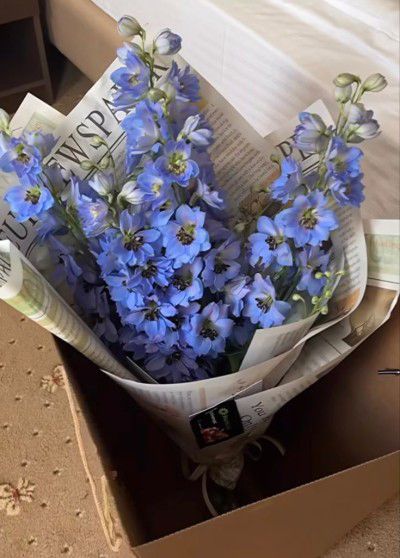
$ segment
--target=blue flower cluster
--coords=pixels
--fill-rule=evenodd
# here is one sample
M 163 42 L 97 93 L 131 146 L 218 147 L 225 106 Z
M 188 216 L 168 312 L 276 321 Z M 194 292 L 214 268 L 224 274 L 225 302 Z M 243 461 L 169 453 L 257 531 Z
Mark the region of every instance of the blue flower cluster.
M 304 304 L 303 316 L 320 307 L 333 271 L 331 234 L 340 225 L 333 204 L 359 206 L 364 198 L 360 166 L 362 150 L 348 145 L 377 134 L 377 123 L 359 101 L 366 83 L 375 88 L 379 78 L 362 83 L 336 85 L 347 90 L 340 93 L 341 115 L 336 128 L 326 126 L 318 114 L 301 113 L 294 143 L 300 151 L 318 155 L 318 169 L 306 177 L 298 160 L 292 156 L 282 159 L 280 176 L 270 185 L 267 196 L 275 202 L 272 214 L 265 208 L 244 226 L 234 225 L 215 179 L 209 148 L 214 140 L 212 130 L 196 104 L 200 100 L 199 80 L 188 67 L 180 68 L 173 60 L 168 68 L 162 67 L 156 56 L 169 57 L 180 50 L 181 39 L 166 28 L 145 49 L 145 33 L 136 20 L 126 18 L 118 24 L 123 32 L 140 38 L 140 44 L 129 42 L 117 51 L 122 66 L 112 73 L 115 106 L 127 113 L 120 125 L 126 134 L 125 169 L 116 169 L 114 159 L 104 139 L 96 139 L 107 151 L 108 164 L 87 180 L 80 180 L 42 162 L 53 146 L 51 137 L 37 133 L 14 138 L 6 124 L 0 125 L 0 171 L 15 172 L 21 182 L 4 195 L 18 221 L 34 218 L 41 219 L 40 234 L 48 251 L 53 284 L 67 283 L 74 294 L 75 302 L 98 335 L 112 345 L 117 344 L 160 382 L 180 382 L 206 378 L 228 367 L 223 359 L 231 353 L 244 352 L 256 329 L 280 326 L 298 314 L 298 307 Z M 353 96 L 344 101 L 350 87 Z

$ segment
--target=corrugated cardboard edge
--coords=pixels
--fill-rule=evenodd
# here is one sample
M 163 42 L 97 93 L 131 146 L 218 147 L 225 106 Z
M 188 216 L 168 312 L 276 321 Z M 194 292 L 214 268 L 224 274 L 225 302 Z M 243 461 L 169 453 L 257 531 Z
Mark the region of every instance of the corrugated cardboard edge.
M 176 558 L 180 556 L 190 556 L 190 558 L 215 558 L 223 555 L 232 558 L 241 558 L 252 555 L 267 558 L 316 558 L 333 546 L 342 536 L 399 490 L 400 452 L 395 452 L 300 487 L 294 489 L 150 543 L 135 548 L 136 555 L 141 558 Z

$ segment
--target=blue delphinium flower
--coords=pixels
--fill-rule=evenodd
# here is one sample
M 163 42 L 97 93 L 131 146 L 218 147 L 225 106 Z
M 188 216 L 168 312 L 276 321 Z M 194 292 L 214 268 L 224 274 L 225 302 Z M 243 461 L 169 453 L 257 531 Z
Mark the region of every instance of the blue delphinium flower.
M 167 287 L 173 272 L 171 260 L 163 256 L 157 256 L 147 260 L 144 264 L 137 266 L 133 272 L 131 281 L 132 287 L 140 288 L 145 294 L 150 294 L 156 286 L 163 287 Z
M 196 114 L 188 117 L 185 122 L 183 127 L 178 136 L 178 139 L 185 139 L 189 140 L 192 144 L 199 148 L 203 148 L 208 146 L 211 144 L 213 135 L 212 130 L 206 127 L 202 122 L 202 118 L 200 114 Z
M 307 246 L 302 250 L 297 253 L 298 266 L 301 272 L 301 277 L 296 289 L 302 291 L 307 290 L 310 295 L 313 296 L 319 295 L 327 281 L 327 277 L 323 274 L 327 271 L 330 259 L 330 254 L 321 250 L 319 246 Z
M 55 145 L 57 141 L 56 137 L 49 133 L 43 133 L 37 130 L 33 131 L 24 132 L 23 137 L 27 146 L 31 146 L 39 151 L 41 160 L 42 160 L 48 156 Z
M 150 340 L 157 342 L 162 341 L 170 330 L 174 328 L 174 324 L 170 318 L 175 315 L 177 311 L 173 305 L 160 299 L 157 295 L 154 294 L 146 298 L 143 306 L 137 308 L 130 312 L 125 319 L 125 323 L 134 325 L 138 332 L 144 331 Z
M 132 271 L 130 267 L 126 266 L 122 266 L 120 269 L 116 269 L 108 273 L 103 273 L 103 277 L 108 286 L 112 300 L 119 302 L 131 310 L 144 305 L 144 294 L 138 290 L 135 283 L 137 282 L 132 279 Z
M 199 366 L 196 360 L 197 356 L 191 347 L 183 347 L 176 345 L 169 347 L 159 343 L 158 351 L 147 358 L 145 362 L 146 369 L 150 372 L 155 379 L 165 378 L 170 382 L 174 383 L 191 380 L 193 371 L 197 370 Z
M 46 214 L 46 218 L 38 223 L 36 231 L 39 239 L 44 242 L 53 235 L 59 235 L 68 233 L 68 229 L 64 222 L 60 221 L 60 216 L 52 213 L 52 207 Z
M 347 141 L 351 143 L 359 143 L 366 139 L 372 139 L 376 137 L 380 134 L 379 128 L 379 124 L 376 119 L 373 118 L 374 114 L 372 110 L 366 110 L 362 103 L 355 103 L 350 105 L 346 108 L 347 120 L 345 127 L 345 131 L 347 135 Z
M 287 157 L 282 161 L 281 170 L 281 175 L 271 185 L 270 189 L 272 198 L 280 201 L 284 204 L 294 197 L 302 182 L 302 173 L 300 164 L 292 157 Z
M 0 170 L 4 172 L 10 172 L 14 171 L 24 184 L 28 184 L 35 186 L 38 182 L 38 177 L 42 170 L 42 156 L 39 149 L 35 145 L 31 145 L 26 142 L 24 137 L 18 138 L 14 137 L 10 138 L 7 137 L 2 143 L 4 151 L 0 159 Z
M 291 248 L 287 242 L 282 230 L 275 221 L 265 216 L 260 216 L 257 222 L 257 232 L 249 236 L 251 256 L 249 260 L 251 265 L 255 266 L 260 262 L 266 266 L 270 265 L 271 261 L 275 261 L 282 266 L 291 266 L 293 261 Z
M 173 194 L 169 182 L 155 169 L 153 165 L 151 165 L 146 168 L 144 172 L 139 175 L 137 179 L 137 189 L 140 194 L 138 203 L 146 202 L 150 202 L 151 209 L 159 209 Z
M 33 217 L 39 217 L 53 206 L 54 200 L 51 194 L 47 188 L 37 184 L 33 185 L 29 183 L 25 184 L 21 183 L 20 185 L 10 188 L 4 196 L 4 200 L 10 205 L 10 208 L 15 217 L 18 222 L 23 222 Z
M 207 355 L 214 357 L 224 351 L 226 339 L 230 335 L 233 325 L 233 321 L 227 317 L 228 313 L 228 307 L 220 302 L 211 302 L 198 314 L 193 315 L 190 320 L 191 330 L 186 333 L 186 339 L 188 343 L 198 355 Z
M 340 206 L 352 205 L 353 206 L 359 207 L 365 198 L 364 191 L 364 186 L 362 182 L 363 174 L 361 173 L 353 177 L 337 178 L 333 177 L 328 180 L 328 185 L 332 196 Z
M 197 182 L 196 196 L 203 202 L 207 205 L 216 209 L 221 210 L 225 208 L 225 203 L 221 196 L 220 192 L 211 188 L 207 183 L 200 179 L 198 179 Z
M 178 53 L 181 47 L 182 40 L 180 36 L 172 32 L 170 29 L 167 28 L 158 33 L 154 40 L 154 48 L 156 52 L 161 55 L 172 55 Z
M 159 230 L 144 227 L 144 218 L 142 214 L 130 214 L 128 210 L 124 210 L 120 216 L 120 228 L 122 236 L 118 237 L 114 250 L 124 263 L 131 265 L 141 265 L 146 262 L 148 258 L 154 256 L 154 250 L 152 243 L 158 239 L 160 235 Z
M 153 149 L 155 144 L 161 139 L 166 139 L 168 135 L 168 128 L 164 116 L 162 108 L 159 104 L 146 99 L 138 103 L 134 109 L 122 121 L 121 126 L 127 135 L 127 151 L 132 155 L 141 155 L 148 152 Z
M 187 66 L 183 69 L 179 68 L 174 60 L 168 73 L 165 77 L 161 79 L 157 86 L 164 90 L 169 83 L 175 89 L 175 100 L 185 103 L 192 102 L 196 102 L 200 100 L 200 87 L 199 80 L 195 74 L 191 70 L 189 66 Z
M 137 48 L 132 44 L 127 43 L 117 51 L 119 59 L 125 65 L 112 72 L 110 78 L 119 88 L 114 94 L 113 99 L 116 106 L 121 108 L 130 106 L 142 95 L 147 91 L 149 87 L 150 71 L 147 65 L 144 64 L 138 55 Z
M 120 243 L 120 230 L 111 228 L 104 232 L 104 234 L 100 236 L 98 240 L 99 244 L 96 253 L 96 259 L 102 273 L 103 277 L 110 273 L 114 272 L 116 269 L 120 269 L 123 264 L 120 260 L 119 254 L 115 252 L 115 246 Z
M 194 301 L 185 306 L 181 305 L 177 308 L 177 314 L 170 319 L 174 324 L 174 328 L 172 332 L 164 341 L 170 345 L 176 344 L 179 342 L 182 346 L 186 346 L 187 342 L 185 337 L 192 328 L 190 321 L 192 316 L 196 314 L 200 311 L 200 305 L 198 302 Z
M 342 177 L 350 176 L 353 177 L 360 174 L 360 164 L 363 153 L 359 148 L 353 147 L 348 147 L 345 141 L 340 136 L 335 136 L 332 140 L 326 156 L 326 166 L 329 174 Z
M 205 286 L 209 288 L 213 292 L 217 292 L 223 289 L 226 282 L 235 278 L 239 273 L 242 265 L 237 261 L 240 255 L 241 249 L 241 245 L 240 241 L 233 238 L 229 238 L 219 246 L 211 250 L 204 258 L 205 263 L 205 267 L 202 273 L 202 278 Z
M 232 233 L 226 224 L 219 219 L 215 219 L 211 216 L 209 212 L 206 215 L 205 224 L 206 222 L 206 228 L 209 234 L 210 239 L 213 244 L 219 243 L 224 241 L 228 239 Z
M 97 288 L 95 289 L 96 299 L 96 313 L 95 322 L 93 326 L 93 330 L 95 334 L 111 343 L 116 343 L 118 340 L 118 335 L 117 330 L 110 316 L 110 309 L 107 295 L 103 287 Z
M 177 268 L 183 264 L 192 262 L 198 254 L 210 248 L 208 233 L 204 227 L 205 213 L 201 211 L 197 207 L 191 208 L 187 205 L 180 205 L 176 211 L 175 215 L 175 219 L 170 221 L 165 227 L 163 233 L 163 244 L 166 249 L 166 257 L 174 259 L 174 267 Z
M 224 291 L 225 297 L 224 301 L 229 307 L 231 313 L 236 317 L 240 317 L 242 311 L 244 306 L 244 299 L 251 289 L 248 286 L 249 278 L 243 275 L 239 275 L 234 279 L 226 284 Z
M 245 346 L 252 337 L 257 327 L 247 318 L 241 316 L 234 319 L 234 325 L 232 329 L 231 339 L 234 344 L 241 348 Z
M 182 140 L 177 142 L 173 141 L 168 141 L 163 150 L 163 155 L 158 158 L 155 162 L 155 168 L 160 172 L 162 176 L 166 178 L 172 182 L 184 187 L 188 186 L 190 180 L 198 175 L 199 171 L 197 163 L 190 159 L 191 150 L 191 146 Z
M 82 195 L 78 208 L 79 217 L 84 231 L 88 238 L 100 235 L 102 233 L 108 228 L 108 206 L 102 199 L 92 200 Z
M 291 309 L 291 305 L 285 301 L 277 300 L 275 289 L 269 277 L 263 278 L 260 273 L 256 273 L 253 282 L 250 286 L 250 291 L 247 295 L 245 301 L 245 306 L 242 315 L 248 317 L 253 324 L 258 324 L 263 328 L 281 325 L 288 315 Z
M 168 291 L 168 295 L 171 303 L 175 306 L 179 305 L 183 306 L 187 306 L 192 302 L 200 299 L 203 295 L 203 284 L 199 277 L 204 265 L 201 258 L 196 258 L 193 263 L 184 265 L 177 270 L 171 280 Z
M 295 137 L 294 142 L 296 147 L 304 153 L 319 153 L 323 152 L 328 144 L 329 138 L 329 130 L 319 115 L 306 112 L 301 112 L 299 115 L 300 124 L 295 129 Z
M 81 267 L 76 260 L 74 247 L 68 246 L 62 243 L 59 239 L 54 236 L 49 236 L 48 240 L 48 244 L 50 251 L 50 257 L 53 263 L 52 276 L 54 283 L 58 285 L 65 281 L 69 285 L 73 287 L 76 285 L 78 277 L 80 277 L 83 272 Z
M 157 345 L 150 342 L 147 337 L 143 334 L 136 334 L 131 326 L 123 326 L 119 331 L 119 341 L 123 348 L 125 352 L 132 353 L 135 359 L 139 361 L 145 358 L 147 354 L 151 353 L 157 350 Z
M 321 242 L 328 239 L 331 231 L 336 229 L 339 224 L 336 214 L 331 210 L 327 208 L 327 201 L 323 193 L 319 191 L 315 191 L 307 195 L 299 195 L 294 201 L 292 207 L 283 210 L 275 216 L 275 221 L 287 237 L 292 238 L 297 248 L 306 244 L 317 245 Z

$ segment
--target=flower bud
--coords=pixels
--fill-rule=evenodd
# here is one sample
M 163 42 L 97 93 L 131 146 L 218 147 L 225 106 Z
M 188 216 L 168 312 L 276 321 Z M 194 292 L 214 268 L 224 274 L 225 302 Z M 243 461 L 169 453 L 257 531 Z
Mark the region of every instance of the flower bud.
M 343 104 L 347 103 L 350 99 L 352 94 L 352 88 L 351 84 L 346 86 L 342 87 L 335 86 L 335 93 L 334 91 L 336 101 L 342 104 Z
M 106 170 L 110 165 L 111 164 L 111 160 L 109 156 L 107 155 L 105 155 L 101 160 L 98 166 L 99 169 L 102 170 Z
M 94 165 L 93 164 L 90 160 L 85 160 L 80 163 L 80 166 L 83 170 L 88 171 L 92 169 Z
M 156 51 L 161 55 L 171 55 L 175 54 L 180 50 L 181 46 L 181 38 L 179 35 L 175 34 L 168 28 L 160 32 L 156 37 L 154 41 L 154 47 Z
M 4 132 L 8 133 L 9 129 L 10 119 L 10 117 L 7 112 L 0 108 L 0 132 Z
M 363 91 L 375 92 L 379 92 L 383 90 L 387 85 L 387 80 L 383 75 L 379 73 L 375 73 L 366 78 L 362 85 Z
M 333 81 L 333 83 L 338 87 L 345 87 L 352 84 L 352 83 L 357 82 L 359 83 L 361 81 L 359 77 L 353 74 L 347 73 L 340 73 Z
M 130 16 L 124 16 L 119 19 L 117 24 L 119 33 L 121 35 L 124 37 L 131 37 L 141 34 L 142 28 L 138 21 L 134 18 Z
M 105 144 L 106 143 L 105 140 L 98 135 L 96 135 L 92 137 L 91 142 L 90 142 L 93 147 L 98 147 Z

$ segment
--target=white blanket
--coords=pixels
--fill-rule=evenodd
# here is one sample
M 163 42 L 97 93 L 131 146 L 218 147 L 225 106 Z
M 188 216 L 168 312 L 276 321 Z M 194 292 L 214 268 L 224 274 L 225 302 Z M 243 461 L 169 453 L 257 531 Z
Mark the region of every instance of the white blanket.
M 365 218 L 399 218 L 399 155 L 398 85 L 399 43 L 398 34 L 399 12 L 397 0 L 267 0 L 128 0 L 94 0 L 97 5 L 117 20 L 123 14 L 134 15 L 150 32 L 169 27 L 183 36 L 183 57 L 224 95 L 261 135 L 266 135 L 317 99 L 321 97 L 334 112 L 332 79 L 340 72 L 352 72 L 364 77 L 371 73 L 382 72 L 387 78 L 390 84 L 381 94 L 367 94 L 366 100 L 374 109 L 383 131 L 381 136 L 370 143 L 363 143 L 366 156 L 364 167 L 367 198 L 363 211 Z

